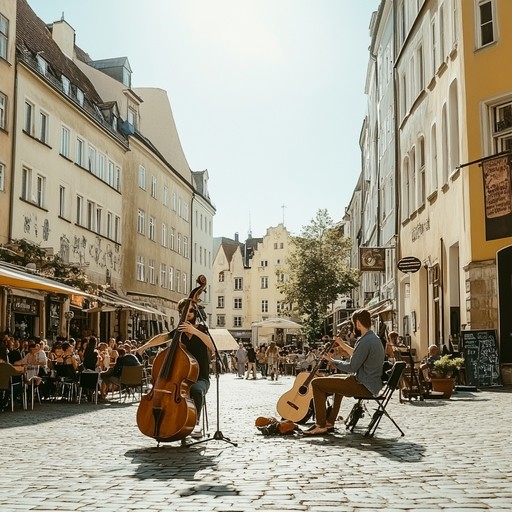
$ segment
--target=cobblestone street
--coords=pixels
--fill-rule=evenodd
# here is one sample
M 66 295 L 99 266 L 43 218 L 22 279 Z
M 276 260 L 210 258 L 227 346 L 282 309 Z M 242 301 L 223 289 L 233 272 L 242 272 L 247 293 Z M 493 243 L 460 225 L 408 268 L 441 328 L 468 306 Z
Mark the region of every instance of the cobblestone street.
M 0 456 L 4 471 L 0 494 L 0 510 L 105 511 L 306 511 L 323 512 L 393 510 L 510 511 L 512 501 L 512 448 L 508 439 L 512 417 L 510 405 L 511 388 L 496 388 L 474 392 L 458 392 L 449 400 L 432 400 L 399 404 L 397 393 L 387 409 L 406 434 L 403 438 L 387 418 L 383 418 L 375 438 L 369 439 L 362 435 L 369 418 L 365 416 L 351 435 L 340 422 L 334 435 L 311 438 L 262 436 L 253 425 L 257 416 L 276 415 L 275 406 L 279 397 L 293 385 L 293 377 L 285 377 L 276 382 L 264 380 L 242 380 L 228 373 L 220 377 L 220 431 L 239 445 L 235 447 L 219 439 L 189 447 L 174 442 L 156 447 L 155 441 L 140 434 L 135 421 L 137 402 L 92 404 L 44 403 L 35 405 L 33 410 L 0 413 L 3 450 Z M 214 378 L 208 396 L 209 434 L 216 432 L 216 383 Z M 350 398 L 342 404 L 341 414 L 346 415 L 354 402 Z

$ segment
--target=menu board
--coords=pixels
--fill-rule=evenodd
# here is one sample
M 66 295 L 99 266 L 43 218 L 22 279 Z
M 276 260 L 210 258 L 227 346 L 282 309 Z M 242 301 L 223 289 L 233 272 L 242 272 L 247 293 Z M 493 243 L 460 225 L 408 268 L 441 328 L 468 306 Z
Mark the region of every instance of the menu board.
M 466 384 L 483 387 L 501 385 L 499 359 L 496 334 L 496 330 L 468 330 L 461 332 L 465 365 L 465 372 Z

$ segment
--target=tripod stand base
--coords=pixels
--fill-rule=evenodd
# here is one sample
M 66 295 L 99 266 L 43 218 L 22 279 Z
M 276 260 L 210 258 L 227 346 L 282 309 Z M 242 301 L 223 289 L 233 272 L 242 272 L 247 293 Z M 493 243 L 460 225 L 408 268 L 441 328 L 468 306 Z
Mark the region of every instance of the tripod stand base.
M 212 441 L 217 440 L 223 441 L 228 443 L 235 447 L 239 446 L 238 445 L 237 443 L 230 440 L 229 438 L 225 437 L 221 431 L 217 431 L 212 435 L 214 436 L 207 438 L 203 439 L 191 443 L 187 443 L 184 445 L 188 447 L 192 446 Z

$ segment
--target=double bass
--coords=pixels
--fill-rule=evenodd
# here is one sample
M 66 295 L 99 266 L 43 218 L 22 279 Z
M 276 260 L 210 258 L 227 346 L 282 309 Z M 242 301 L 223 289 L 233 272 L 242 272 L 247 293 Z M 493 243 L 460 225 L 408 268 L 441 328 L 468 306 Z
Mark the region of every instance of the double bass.
M 317 372 L 324 360 L 323 356 L 332 350 L 338 338 L 345 335 L 349 328 L 349 322 L 343 324 L 340 330 L 337 334 L 325 347 L 315 365 L 310 372 L 301 372 L 297 375 L 292 388 L 281 396 L 277 403 L 276 409 L 282 418 L 298 423 L 306 421 L 311 414 L 311 407 L 313 396 L 313 392 L 311 382 L 314 378 L 321 375 Z
M 159 442 L 171 442 L 185 438 L 191 433 L 195 426 L 197 418 L 197 412 L 193 401 L 190 396 L 190 387 L 197 381 L 199 373 L 199 365 L 197 361 L 185 348 L 180 342 L 181 332 L 176 328 L 169 346 L 158 354 L 153 361 L 152 372 L 152 389 L 146 394 L 142 396 L 137 413 L 137 424 L 140 431 L 145 435 L 153 438 Z M 191 291 L 180 316 L 179 325 L 186 320 L 188 311 L 191 303 L 196 304 L 200 301 L 200 296 L 206 288 L 206 276 L 200 275 L 197 279 L 198 286 Z

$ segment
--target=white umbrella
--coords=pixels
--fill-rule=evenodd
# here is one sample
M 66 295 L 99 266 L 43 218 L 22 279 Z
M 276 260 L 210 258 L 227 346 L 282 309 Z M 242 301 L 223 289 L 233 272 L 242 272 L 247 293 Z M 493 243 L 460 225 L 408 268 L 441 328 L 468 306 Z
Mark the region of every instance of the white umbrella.
M 263 321 L 252 324 L 252 327 L 276 328 L 287 329 L 301 329 L 302 325 L 290 320 L 282 318 L 272 318 Z
M 227 329 L 209 329 L 209 332 L 214 341 L 216 346 L 219 351 L 228 350 L 236 350 L 239 348 L 239 344 Z

